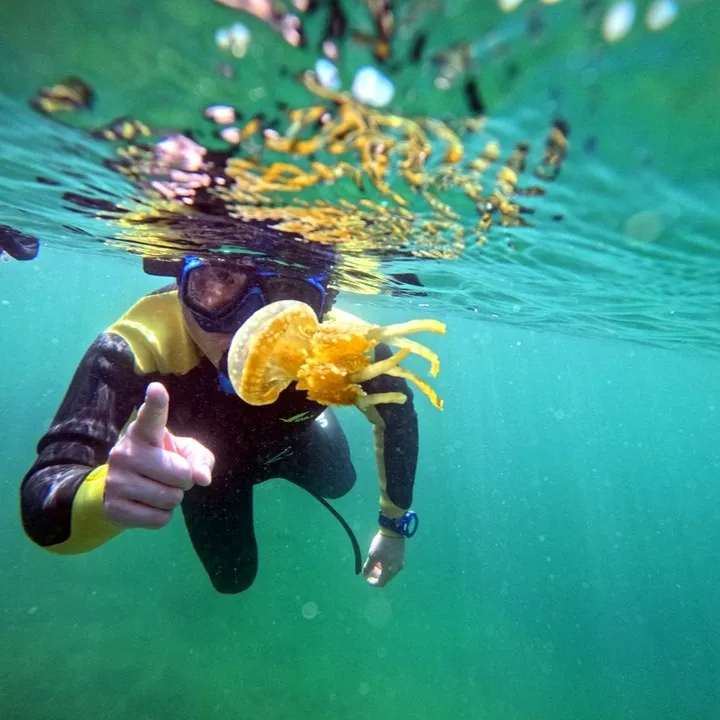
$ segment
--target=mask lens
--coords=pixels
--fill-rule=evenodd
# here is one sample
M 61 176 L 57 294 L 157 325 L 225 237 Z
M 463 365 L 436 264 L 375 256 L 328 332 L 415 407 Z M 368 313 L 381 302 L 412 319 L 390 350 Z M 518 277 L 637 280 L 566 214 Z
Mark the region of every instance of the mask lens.
M 281 300 L 297 300 L 310 306 L 319 316 L 323 315 L 326 291 L 324 287 L 325 278 L 312 278 L 298 279 L 277 276 L 265 277 L 264 284 L 268 302 L 273 302 Z
M 248 285 L 248 275 L 244 270 L 226 265 L 219 265 L 207 264 L 190 269 L 184 279 L 184 300 L 191 309 L 211 317 L 216 317 L 220 316 L 234 306 L 241 297 L 246 293 Z

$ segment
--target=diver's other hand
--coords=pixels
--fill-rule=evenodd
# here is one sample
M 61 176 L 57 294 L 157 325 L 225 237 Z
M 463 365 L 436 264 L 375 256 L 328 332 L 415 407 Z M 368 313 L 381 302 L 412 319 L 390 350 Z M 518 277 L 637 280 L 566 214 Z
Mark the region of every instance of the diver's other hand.
M 363 574 L 369 584 L 379 587 L 383 587 L 395 577 L 404 567 L 405 538 L 400 536 L 396 537 L 390 537 L 378 532 L 373 539 L 363 569 Z
M 148 386 L 144 402 L 126 433 L 110 451 L 103 503 L 103 509 L 108 519 L 124 528 L 137 528 L 156 529 L 164 526 L 170 521 L 173 511 L 182 501 L 184 492 L 196 485 L 209 486 L 215 460 L 212 452 L 194 439 L 173 436 L 167 429 L 169 398 L 167 390 L 161 383 L 153 382 Z

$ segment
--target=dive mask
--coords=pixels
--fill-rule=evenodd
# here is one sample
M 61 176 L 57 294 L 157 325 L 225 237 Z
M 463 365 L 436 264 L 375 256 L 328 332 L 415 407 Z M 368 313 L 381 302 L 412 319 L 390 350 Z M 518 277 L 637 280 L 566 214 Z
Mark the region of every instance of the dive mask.
M 232 334 L 254 313 L 262 307 L 277 300 L 292 299 L 306 303 L 322 318 L 326 306 L 328 274 L 300 275 L 295 270 L 280 274 L 276 270 L 261 266 L 247 264 L 234 260 L 221 260 L 208 262 L 197 257 L 188 257 L 185 261 L 179 277 L 179 298 L 190 311 L 202 330 L 207 332 Z

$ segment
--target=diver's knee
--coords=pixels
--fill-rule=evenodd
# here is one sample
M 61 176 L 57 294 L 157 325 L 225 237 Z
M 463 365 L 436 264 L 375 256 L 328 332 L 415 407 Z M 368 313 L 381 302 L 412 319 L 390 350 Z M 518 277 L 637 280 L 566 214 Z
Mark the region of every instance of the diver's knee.
M 252 568 L 233 568 L 229 569 L 225 568 L 221 571 L 208 573 L 215 590 L 222 594 L 238 594 L 245 591 L 251 587 L 257 575 L 257 567 Z
M 338 474 L 333 482 L 326 483 L 323 487 L 322 496 L 328 499 L 336 499 L 344 496 L 354 487 L 357 477 L 355 469 L 351 465 Z

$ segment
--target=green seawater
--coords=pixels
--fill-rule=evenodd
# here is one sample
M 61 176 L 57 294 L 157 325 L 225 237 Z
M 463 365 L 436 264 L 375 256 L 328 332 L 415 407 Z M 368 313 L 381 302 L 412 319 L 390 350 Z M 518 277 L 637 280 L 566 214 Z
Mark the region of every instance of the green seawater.
M 137 719 L 453 718 L 491 720 L 716 720 L 720 715 L 720 378 L 717 345 L 720 328 L 717 95 L 720 12 L 714 0 L 680 3 L 677 21 L 660 34 L 642 32 L 643 2 L 628 40 L 607 50 L 580 21 L 582 1 L 544 8 L 546 41 L 527 42 L 513 15 L 501 16 L 493 3 L 413 3 L 437 28 L 428 41 L 434 51 L 460 40 L 478 42 L 497 26 L 522 70 L 516 83 L 508 86 L 503 64 L 481 57 L 478 66 L 493 131 L 508 144 L 530 138 L 541 149 L 547 122 L 560 109 L 573 126 L 571 151 L 562 175 L 535 206 L 534 228 L 490 231 L 487 245 L 452 263 L 416 265 L 431 294 L 427 298 L 341 296 L 340 306 L 379 324 L 429 316 L 447 321 L 448 335 L 427 341 L 441 355 L 442 369 L 434 384 L 446 404 L 441 414 L 416 393 L 422 443 L 414 503 L 422 522 L 408 546 L 406 568 L 386 590 L 375 590 L 353 575 L 351 547 L 337 522 L 309 496 L 279 479 L 256 488 L 256 515 L 261 570 L 252 589 L 236 597 L 214 592 L 191 548 L 181 518 L 160 532 L 128 532 L 91 554 L 71 558 L 48 555 L 25 539 L 19 520 L 18 486 L 88 344 L 139 297 L 162 283 L 141 273 L 138 259 L 101 244 L 109 235 L 104 222 L 72 212 L 55 188 L 33 182 L 37 174 L 54 174 L 79 191 L 93 185 L 117 198 L 131 189 L 101 164 L 107 147 L 29 111 L 26 100 L 39 88 L 75 72 L 96 88 L 101 122 L 126 113 L 179 128 L 193 123 L 208 102 L 222 102 L 259 84 L 274 98 L 280 62 L 297 69 L 313 64 L 317 49 L 295 54 L 259 24 L 211 2 L 96 3 L 79 0 L 51 6 L 33 0 L 3 9 L 0 90 L 0 221 L 39 235 L 43 244 L 37 261 L 0 263 L 0 638 L 0 718 L 14 720 Z M 375 530 L 377 487 L 369 424 L 356 410 L 340 411 L 358 472 L 357 488 L 335 504 L 366 548 Z M 217 77 L 213 30 L 238 20 L 248 24 L 261 51 L 248 72 L 231 82 Z M 394 76 L 407 112 L 461 113 L 458 95 L 403 93 L 431 77 L 425 66 L 403 66 Z M 652 240 L 627 237 L 626 221 L 638 212 L 650 212 L 663 228 Z M 372 59 L 362 48 L 347 52 L 347 71 Z M 585 91 L 597 79 L 595 112 Z M 585 152 L 583 142 L 596 134 L 597 152 Z M 506 252 L 510 240 L 527 248 L 521 253 Z

